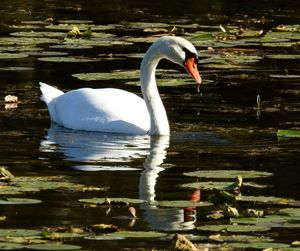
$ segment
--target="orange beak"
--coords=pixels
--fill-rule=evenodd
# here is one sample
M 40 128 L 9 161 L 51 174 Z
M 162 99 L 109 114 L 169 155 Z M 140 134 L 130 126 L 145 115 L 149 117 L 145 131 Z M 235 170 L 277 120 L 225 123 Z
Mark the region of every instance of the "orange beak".
M 202 80 L 197 67 L 197 59 L 195 57 L 191 57 L 187 59 L 186 59 L 184 63 L 184 65 L 189 73 L 194 79 L 196 82 L 198 89 L 200 85 L 202 81 Z

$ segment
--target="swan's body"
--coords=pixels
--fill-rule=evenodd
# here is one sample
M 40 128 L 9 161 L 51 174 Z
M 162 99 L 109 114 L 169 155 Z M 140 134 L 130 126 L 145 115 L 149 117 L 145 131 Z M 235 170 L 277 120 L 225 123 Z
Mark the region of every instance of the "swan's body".
M 110 132 L 119 133 L 140 134 L 161 135 L 169 135 L 170 131 L 166 112 L 160 97 L 158 91 L 155 79 L 155 70 L 158 63 L 162 58 L 166 58 L 173 62 L 184 65 L 199 85 L 201 81 L 197 68 L 197 54 L 196 50 L 192 44 L 183 38 L 165 36 L 159 39 L 149 48 L 141 64 L 141 89 L 145 100 L 132 93 L 118 89 L 109 88 L 99 89 L 82 88 L 65 93 L 44 83 L 40 83 L 40 87 L 42 94 L 41 99 L 47 104 L 50 116 L 53 121 L 58 124 L 71 129 L 80 130 Z

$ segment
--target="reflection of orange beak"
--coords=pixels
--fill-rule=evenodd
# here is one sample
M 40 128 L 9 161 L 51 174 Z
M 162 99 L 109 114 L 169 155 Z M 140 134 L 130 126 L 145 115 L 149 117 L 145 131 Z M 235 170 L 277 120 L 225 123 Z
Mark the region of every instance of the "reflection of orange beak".
M 195 57 L 191 57 L 187 59 L 186 59 L 184 63 L 185 66 L 190 75 L 193 77 L 196 82 L 198 89 L 202 81 L 197 66 L 197 61 Z

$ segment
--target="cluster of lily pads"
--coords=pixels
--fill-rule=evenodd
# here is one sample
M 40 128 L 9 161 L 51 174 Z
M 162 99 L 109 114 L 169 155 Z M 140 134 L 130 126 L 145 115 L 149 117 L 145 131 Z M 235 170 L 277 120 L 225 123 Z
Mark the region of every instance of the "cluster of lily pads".
M 271 233 L 268 237 L 273 228 L 300 228 L 300 217 L 299 202 L 290 199 L 273 197 L 257 196 L 245 196 L 241 194 L 245 187 L 251 187 L 257 189 L 265 189 L 266 185 L 242 181 L 249 179 L 267 179 L 272 173 L 259 171 L 231 170 L 210 170 L 206 171 L 184 172 L 185 176 L 197 178 L 198 182 L 184 184 L 180 187 L 200 189 L 208 201 L 157 201 L 149 202 L 137 199 L 121 198 L 85 198 L 78 201 L 87 207 L 101 207 L 110 210 L 115 207 L 125 207 L 147 203 L 153 207 L 170 208 L 200 208 L 204 207 L 211 208 L 205 216 L 210 224 L 203 225 L 198 224 L 195 233 L 186 236 L 196 242 L 197 247 L 213 247 L 223 251 L 227 248 L 255 248 L 259 249 L 268 248 L 283 248 L 287 250 L 297 250 L 299 239 L 290 244 L 275 242 Z M 157 238 L 161 240 L 170 240 L 173 235 L 164 232 L 146 231 L 127 231 L 115 225 L 107 224 L 95 224 L 90 226 L 78 227 L 70 227 L 46 228 L 30 230 L 22 229 L 1 229 L 0 234 L 0 249 L 18 249 L 23 248 L 43 250 L 73 250 L 80 249 L 80 246 L 67 244 L 69 239 L 84 238 L 88 240 L 121 240 L 125 238 Z M 30 204 L 39 203 L 43 201 L 19 197 L 9 197 L 13 195 L 22 195 L 43 190 L 84 191 L 103 191 L 103 188 L 87 187 L 83 185 L 65 181 L 67 177 L 15 177 L 3 166 L 1 172 L 1 193 L 3 197 L 0 201 L 1 205 Z M 130 221 L 138 220 L 134 209 L 132 215 L 121 218 Z M 218 181 L 225 178 L 229 182 Z M 264 209 L 260 209 L 260 205 L 264 205 Z M 5 221 L 5 215 L 0 220 Z
M 69 55 L 67 51 L 86 49 L 90 49 L 94 47 L 110 47 L 115 45 L 126 46 L 130 46 L 137 43 L 151 43 L 157 39 L 157 37 L 164 35 L 179 35 L 185 37 L 193 43 L 200 51 L 201 57 L 208 57 L 204 60 L 199 61 L 205 68 L 220 69 L 231 69 L 235 68 L 248 69 L 265 57 L 272 59 L 296 59 L 300 56 L 292 52 L 300 47 L 299 46 L 300 34 L 298 25 L 283 25 L 275 27 L 267 32 L 258 28 L 241 28 L 233 25 L 225 27 L 224 25 L 207 27 L 204 27 L 199 24 L 176 24 L 135 22 L 124 22 L 119 24 L 101 25 L 96 25 L 90 20 L 62 20 L 55 24 L 44 21 L 39 22 L 33 21 L 27 21 L 11 27 L 14 31 L 10 33 L 10 37 L 0 37 L 0 59 L 16 59 L 33 56 L 44 62 L 92 62 L 99 59 Z M 265 48 L 273 47 L 290 48 L 290 53 L 280 54 L 265 53 Z M 143 37 L 117 36 L 123 31 L 134 30 L 143 32 Z M 124 54 L 123 57 L 130 57 L 136 55 L 134 54 Z M 106 58 L 100 57 L 101 61 Z M 110 58 L 114 58 L 113 54 Z
M 199 66 L 210 71 L 235 70 L 246 72 L 256 69 L 262 60 L 299 60 L 300 25 L 281 25 L 267 31 L 256 28 L 241 28 L 237 26 L 215 26 L 205 27 L 198 24 L 132 23 L 124 22 L 119 24 L 97 25 L 89 20 L 63 20 L 56 23 L 45 21 L 28 21 L 13 25 L 9 36 L 0 38 L 0 60 L 12 62 L 32 57 L 43 63 L 91 63 L 107 60 L 122 60 L 128 58 L 142 59 L 143 54 L 139 53 L 114 54 L 106 53 L 91 56 L 85 52 L 95 47 L 107 49 L 116 46 L 129 47 L 136 44 L 151 43 L 162 35 L 179 35 L 187 38 L 199 49 L 201 58 Z M 300 228 L 300 217 L 299 202 L 291 199 L 267 196 L 248 196 L 246 191 L 255 189 L 259 191 L 269 186 L 251 181 L 254 179 L 265 180 L 273 173 L 255 171 L 227 170 L 208 170 L 184 173 L 186 177 L 197 179 L 197 182 L 182 184 L 181 188 L 192 189 L 200 189 L 204 193 L 206 201 L 151 201 L 150 206 L 164 208 L 172 207 L 179 208 L 192 207 L 198 209 L 204 207 L 210 212 L 205 216 L 207 225 L 198 223 L 195 233 L 186 236 L 196 242 L 199 248 L 213 248 L 221 250 L 247 248 L 260 249 L 269 248 L 289 250 L 299 250 L 299 239 L 291 243 L 278 243 L 272 232 L 274 228 L 286 229 Z M 164 232 L 146 231 L 126 231 L 114 225 L 96 224 L 92 226 L 49 228 L 31 230 L 17 229 L 1 229 L 0 234 L 0 249 L 6 249 L 73 250 L 80 249 L 80 246 L 67 244 L 71 239 L 80 238 L 91 240 L 121 240 L 125 238 L 158 238 L 162 240 L 170 240 L 170 235 Z M 72 182 L 63 176 L 40 176 L 36 177 L 26 176 L 15 177 L 2 167 L 0 184 L 1 206 L 10 205 L 42 203 L 41 200 L 23 197 L 24 194 L 36 193 L 43 190 L 68 191 L 102 191 L 104 188 L 90 187 Z M 124 84 L 139 85 L 139 70 L 116 70 L 111 72 L 76 72 L 71 76 L 82 81 L 96 81 L 117 80 Z M 78 201 L 86 207 L 102 207 L 106 209 L 122 206 L 140 205 L 149 202 L 136 199 L 118 198 L 98 198 L 83 198 Z M 157 74 L 159 86 L 176 86 L 192 84 L 182 73 L 176 70 L 158 70 Z M 266 76 L 272 80 L 288 81 L 300 79 L 298 74 L 272 72 Z M 14 65 L 0 68 L 0 71 L 31 71 L 33 67 Z M 278 137 L 299 137 L 299 130 L 278 130 Z M 141 31 L 142 37 L 132 37 L 119 35 L 129 30 Z M 208 77 L 204 79 L 204 84 L 212 84 L 216 82 Z M 271 51 L 275 47 L 285 51 L 279 54 Z M 138 220 L 133 216 L 129 216 L 128 220 Z M 6 220 L 4 215 L 0 220 Z

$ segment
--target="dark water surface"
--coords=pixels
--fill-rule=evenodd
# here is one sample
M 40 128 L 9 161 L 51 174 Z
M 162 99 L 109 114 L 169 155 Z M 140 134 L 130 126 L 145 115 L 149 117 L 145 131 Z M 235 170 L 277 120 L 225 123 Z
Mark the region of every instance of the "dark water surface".
M 64 37 L 55 42 L 35 45 L 45 51 L 67 52 L 72 56 L 95 58 L 101 57 L 100 61 L 87 63 L 49 62 L 38 60 L 41 56 L 32 55 L 18 59 L 0 59 L 0 117 L 0 149 L 1 165 L 6 167 L 16 176 L 65 176 L 67 180 L 89 186 L 105 187 L 106 191 L 57 191 L 49 190 L 18 195 L 0 195 L 6 197 L 22 197 L 40 199 L 42 203 L 34 205 L 0 205 L 0 216 L 6 216 L 6 220 L 0 222 L 0 229 L 38 229 L 71 226 L 85 228 L 94 224 L 115 224 L 124 230 L 141 231 L 160 231 L 168 234 L 179 233 L 207 236 L 213 234 L 195 229 L 207 224 L 229 224 L 228 218 L 217 221 L 208 220 L 207 215 L 223 206 L 219 204 L 209 207 L 159 207 L 146 203 L 133 205 L 137 211 L 138 218 L 132 227 L 129 222 L 113 217 L 128 214 L 128 206 L 113 207 L 108 215 L 104 207 L 84 207 L 77 199 L 97 197 L 122 197 L 146 200 L 150 202 L 165 200 L 190 200 L 201 193 L 201 200 L 207 200 L 211 192 L 205 189 L 180 187 L 184 183 L 196 182 L 202 179 L 183 175 L 183 173 L 199 170 L 243 170 L 253 170 L 273 173 L 270 177 L 251 180 L 268 186 L 264 188 L 250 187 L 242 188 L 243 195 L 260 196 L 271 196 L 295 200 L 292 207 L 300 207 L 299 177 L 300 145 L 299 138 L 281 139 L 277 137 L 277 129 L 299 129 L 300 121 L 300 73 L 299 26 L 298 37 L 291 40 L 295 45 L 267 46 L 260 42 L 252 45 L 211 46 L 223 55 L 259 55 L 259 60 L 242 67 L 224 67 L 233 64 L 230 58 L 219 67 L 212 67 L 201 62 L 207 58 L 207 45 L 197 41 L 196 45 L 200 55 L 200 70 L 203 79 L 210 82 L 202 86 L 200 95 L 182 68 L 167 62 L 161 62 L 160 69 L 176 69 L 175 73 L 164 73 L 161 78 L 178 78 L 187 84 L 161 86 L 159 89 L 168 114 L 172 133 L 170 137 L 158 137 L 123 135 L 72 131 L 51 124 L 46 107 L 39 99 L 40 93 L 38 86 L 39 80 L 54 85 L 65 91 L 82 87 L 116 87 L 140 94 L 140 86 L 127 84 L 127 80 L 113 80 L 85 81 L 76 79 L 72 74 L 86 72 L 110 72 L 114 70 L 138 70 L 142 56 L 124 57 L 130 53 L 144 53 L 149 45 L 146 41 L 98 46 L 85 49 L 55 49 L 50 46 L 63 44 Z M 122 25 L 122 28 L 113 26 L 103 33 L 112 34 L 112 38 L 100 38 L 100 41 L 129 42 L 128 38 L 145 38 L 153 34 L 146 32 L 142 27 L 129 28 L 125 22 L 138 22 L 153 23 L 150 27 L 155 29 L 155 23 L 167 24 L 170 30 L 172 26 L 189 25 L 179 35 L 195 34 L 199 32 L 220 32 L 219 25 L 267 32 L 280 24 L 291 25 L 300 24 L 300 6 L 298 1 L 199 1 L 83 1 L 23 1 L 1 0 L 0 5 L 0 38 L 13 37 L 10 32 L 31 31 L 50 31 L 45 27 L 52 23 L 57 24 L 62 20 L 92 20 L 95 25 Z M 82 238 L 61 240 L 65 243 L 78 244 L 85 250 L 166 249 L 170 243 L 169 239 L 149 238 L 114 240 L 89 240 Z M 300 231 L 300 218 L 292 228 L 274 227 L 263 233 L 251 233 L 251 235 L 271 237 L 276 242 L 290 244 L 294 241 L 299 241 Z M 243 204 L 233 203 L 240 211 L 250 208 L 260 208 L 269 213 L 288 206 L 284 204 L 277 205 Z M 18 37 L 18 42 L 6 44 L 0 40 L 0 53 L 18 53 L 6 47 L 18 47 L 20 52 L 26 54 L 25 48 L 33 45 L 18 45 L 24 37 Z M 18 96 L 20 103 L 13 108 L 6 105 L 3 98 L 9 94 Z M 293 78 L 269 77 L 273 75 L 297 75 Z M 272 58 L 267 55 L 290 55 L 290 58 Z M 261 106 L 257 109 L 257 94 L 261 99 Z M 118 58 L 110 57 L 110 53 L 122 55 Z M 43 22 L 49 18 L 54 18 L 49 24 Z M 220 179 L 216 181 L 235 181 L 231 179 Z M 163 31 L 153 32 L 159 36 Z M 6 67 L 29 67 L 11 69 Z M 207 178 L 201 181 L 215 180 Z M 44 21 L 35 23 L 30 21 Z

